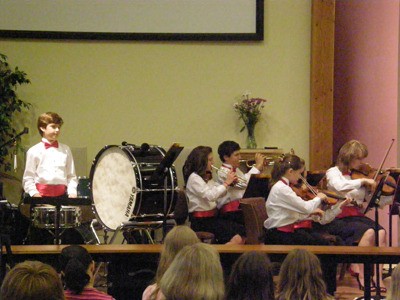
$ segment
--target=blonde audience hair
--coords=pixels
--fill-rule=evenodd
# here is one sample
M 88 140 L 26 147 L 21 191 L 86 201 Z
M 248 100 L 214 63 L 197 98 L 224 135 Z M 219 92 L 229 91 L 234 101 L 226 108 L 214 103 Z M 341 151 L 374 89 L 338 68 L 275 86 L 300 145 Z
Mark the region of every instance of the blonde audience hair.
M 200 241 L 195 232 L 189 227 L 185 225 L 176 226 L 169 231 L 164 240 L 163 249 L 161 253 L 159 264 L 157 270 L 155 279 L 157 286 L 165 272 L 168 268 L 179 251 L 186 246 L 195 244 L 200 242 Z M 160 288 L 157 287 L 152 294 L 152 299 L 155 299 L 158 292 Z
M 387 300 L 395 300 L 400 299 L 400 262 L 393 271 L 391 276 L 391 280 L 390 285 L 387 296 L 386 297 Z
M 368 155 L 368 150 L 366 145 L 356 140 L 351 140 L 347 142 L 340 148 L 339 153 L 336 160 L 337 161 L 336 165 L 338 166 L 341 171 L 348 171 L 348 168 L 351 162 L 355 159 L 363 159 L 367 157 Z
M 38 261 L 26 261 L 16 265 L 6 276 L 1 287 L 0 295 L 0 299 L 9 300 L 22 300 L 20 299 L 29 300 L 64 300 L 65 298 L 61 280 L 56 271 L 50 266 Z
M 315 254 L 303 249 L 296 249 L 289 252 L 282 264 L 279 275 L 278 290 L 277 300 L 323 300 L 334 299 L 326 291 L 326 286 L 323 280 L 323 276 L 319 260 Z
M 184 247 L 175 258 L 170 266 L 165 273 L 160 282 L 160 287 L 161 291 L 167 300 L 220 300 L 224 299 L 225 288 L 224 287 L 223 272 L 218 252 L 210 245 L 202 243 L 198 243 L 193 245 Z

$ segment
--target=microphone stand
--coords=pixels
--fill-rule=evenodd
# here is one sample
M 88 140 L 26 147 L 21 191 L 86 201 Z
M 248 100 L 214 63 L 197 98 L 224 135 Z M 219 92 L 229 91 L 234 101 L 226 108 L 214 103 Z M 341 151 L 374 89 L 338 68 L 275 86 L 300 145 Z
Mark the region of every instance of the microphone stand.
M 7 145 L 12 143 L 16 142 L 17 139 L 24 134 L 30 133 L 29 132 L 29 128 L 25 127 L 23 131 L 19 133 L 15 136 L 6 142 L 1 145 L 0 144 L 0 149 L 1 149 Z

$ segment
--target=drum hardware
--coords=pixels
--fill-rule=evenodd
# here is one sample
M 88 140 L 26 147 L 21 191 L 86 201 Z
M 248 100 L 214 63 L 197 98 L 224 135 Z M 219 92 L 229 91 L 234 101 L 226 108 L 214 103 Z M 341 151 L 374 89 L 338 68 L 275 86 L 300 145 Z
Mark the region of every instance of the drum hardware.
M 62 206 L 81 205 L 90 205 L 92 204 L 89 198 L 67 198 L 68 197 L 64 196 L 59 197 L 24 197 L 24 204 L 46 204 L 55 206 L 54 215 L 54 244 L 59 246 L 60 242 L 60 212 Z

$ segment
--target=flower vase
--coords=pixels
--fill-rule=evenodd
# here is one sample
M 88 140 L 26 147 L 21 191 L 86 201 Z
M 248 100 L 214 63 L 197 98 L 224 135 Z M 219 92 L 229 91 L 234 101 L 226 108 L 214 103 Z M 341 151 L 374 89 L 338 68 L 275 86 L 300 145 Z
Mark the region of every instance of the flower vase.
M 247 144 L 247 148 L 250 149 L 256 149 L 257 147 L 257 145 L 255 137 L 255 126 L 253 125 L 251 126 L 247 126 L 247 129 L 248 133 L 246 142 Z

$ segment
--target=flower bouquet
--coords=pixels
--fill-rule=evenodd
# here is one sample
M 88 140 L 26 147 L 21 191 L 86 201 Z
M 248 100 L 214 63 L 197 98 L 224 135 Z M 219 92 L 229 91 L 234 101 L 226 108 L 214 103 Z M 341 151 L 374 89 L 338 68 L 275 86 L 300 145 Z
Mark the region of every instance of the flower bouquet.
M 234 110 L 239 114 L 239 118 L 244 122 L 244 126 L 241 128 L 240 132 L 244 131 L 245 128 L 247 128 L 248 135 L 247 138 L 247 148 L 252 149 L 257 148 L 257 144 L 255 138 L 255 126 L 259 120 L 261 115 L 261 109 L 264 108 L 265 99 L 257 98 L 250 98 L 248 92 L 242 96 L 242 100 L 238 103 L 234 103 Z

